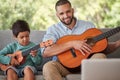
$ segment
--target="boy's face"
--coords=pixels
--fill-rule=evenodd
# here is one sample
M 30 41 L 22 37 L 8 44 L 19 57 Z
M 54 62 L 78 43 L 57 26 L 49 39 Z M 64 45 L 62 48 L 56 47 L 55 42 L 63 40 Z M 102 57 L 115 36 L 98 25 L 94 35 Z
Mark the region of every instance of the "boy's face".
M 27 31 L 23 31 L 25 32 L 20 32 L 17 37 L 14 38 L 19 42 L 17 43 L 22 44 L 20 45 L 25 46 L 29 44 L 30 37 L 29 39 L 29 37 L 30 33 Z

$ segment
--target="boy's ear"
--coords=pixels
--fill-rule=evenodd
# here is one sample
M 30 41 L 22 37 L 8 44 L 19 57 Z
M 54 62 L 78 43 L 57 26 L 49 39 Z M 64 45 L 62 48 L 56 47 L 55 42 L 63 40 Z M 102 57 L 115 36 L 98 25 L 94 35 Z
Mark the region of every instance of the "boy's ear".
M 15 35 L 13 35 L 13 38 L 16 40 L 17 39 Z

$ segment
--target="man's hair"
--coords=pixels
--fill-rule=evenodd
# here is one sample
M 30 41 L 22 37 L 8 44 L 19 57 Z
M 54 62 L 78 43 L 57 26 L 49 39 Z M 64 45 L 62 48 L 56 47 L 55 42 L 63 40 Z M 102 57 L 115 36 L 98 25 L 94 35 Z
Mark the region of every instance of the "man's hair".
M 56 3 L 55 8 L 57 11 L 57 6 L 63 5 L 68 3 L 71 7 L 71 4 L 69 0 L 58 0 Z
M 17 37 L 20 32 L 22 32 L 26 31 L 30 32 L 30 30 L 29 26 L 27 22 L 23 20 L 16 20 L 18 21 L 14 22 L 11 29 L 14 36 Z

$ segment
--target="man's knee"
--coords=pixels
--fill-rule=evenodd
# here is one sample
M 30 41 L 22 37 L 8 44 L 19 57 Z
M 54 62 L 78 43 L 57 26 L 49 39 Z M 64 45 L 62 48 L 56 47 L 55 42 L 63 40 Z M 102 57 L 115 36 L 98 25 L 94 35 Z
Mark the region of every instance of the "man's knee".
M 93 54 L 91 57 L 91 59 L 97 59 L 95 58 L 100 59 L 105 59 L 106 57 L 106 55 L 102 53 L 95 53 L 97 54 Z
M 52 66 L 52 61 L 48 61 L 50 62 L 45 63 L 43 67 L 43 72 L 50 72 L 51 68 L 52 70 L 53 64 Z
M 43 67 L 43 70 L 45 68 L 52 67 L 52 61 L 48 61 L 50 62 L 45 63 Z

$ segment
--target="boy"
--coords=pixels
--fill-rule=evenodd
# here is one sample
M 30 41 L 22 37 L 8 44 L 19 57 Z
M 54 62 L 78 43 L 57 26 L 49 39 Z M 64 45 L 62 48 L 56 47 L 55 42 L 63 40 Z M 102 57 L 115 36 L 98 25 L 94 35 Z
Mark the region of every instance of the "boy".
M 35 78 L 34 74 L 38 73 L 37 72 L 37 70 L 35 66 L 38 65 L 40 65 L 42 61 L 41 53 L 40 50 L 35 50 L 30 52 L 30 53 L 26 58 L 25 62 L 21 64 L 20 63 L 16 58 L 15 53 L 17 51 L 23 51 L 28 49 L 36 45 L 34 43 L 30 41 L 30 31 L 29 26 L 27 22 L 23 20 L 17 20 L 14 24 L 13 22 L 12 29 L 11 27 L 13 34 L 13 36 L 15 39 L 17 41 L 9 44 L 4 48 L 0 51 L 0 63 L 2 63 L 1 65 L 1 69 L 5 67 L 8 68 L 5 71 L 6 76 L 7 74 L 7 80 L 18 80 L 19 77 L 23 77 L 24 75 L 24 80 L 35 80 Z M 2 64 L 9 65 L 8 67 L 7 67 L 3 65 L 2 67 Z

